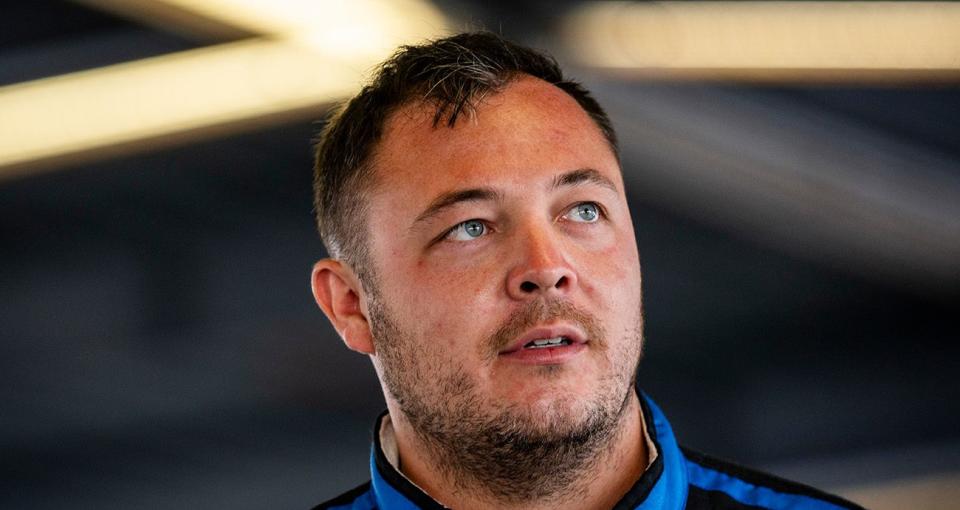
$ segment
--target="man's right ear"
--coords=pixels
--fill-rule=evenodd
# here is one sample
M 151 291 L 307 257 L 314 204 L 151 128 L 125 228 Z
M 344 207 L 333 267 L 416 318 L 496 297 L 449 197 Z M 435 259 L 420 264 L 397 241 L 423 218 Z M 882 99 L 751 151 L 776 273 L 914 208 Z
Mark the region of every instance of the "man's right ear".
M 362 306 L 362 294 L 359 280 L 350 267 L 331 259 L 324 259 L 317 262 L 313 268 L 311 282 L 313 295 L 317 303 L 345 343 L 351 350 L 366 354 L 375 354 L 371 331 Z

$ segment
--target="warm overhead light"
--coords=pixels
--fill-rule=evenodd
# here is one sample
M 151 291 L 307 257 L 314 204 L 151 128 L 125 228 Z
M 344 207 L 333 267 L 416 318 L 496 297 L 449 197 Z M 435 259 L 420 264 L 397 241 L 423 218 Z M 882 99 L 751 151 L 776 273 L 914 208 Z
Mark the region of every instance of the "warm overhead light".
M 246 40 L 7 86 L 0 89 L 0 177 L 80 158 L 106 155 L 168 140 L 195 138 L 201 133 L 226 132 L 254 124 L 261 125 L 296 117 L 319 117 L 320 107 L 352 93 L 361 85 L 364 73 L 400 44 L 414 42 L 443 33 L 445 21 L 431 5 L 419 0 L 286 1 L 230 0 L 89 0 L 94 4 L 109 4 L 109 9 L 139 11 L 169 7 L 178 13 L 165 19 L 181 19 L 185 23 L 231 26 L 240 31 L 261 35 Z
M 567 17 L 563 27 L 565 39 L 578 60 L 588 66 L 668 76 L 719 77 L 746 77 L 835 78 L 871 76 L 957 76 L 960 72 L 960 4 L 951 2 L 918 2 L 857 1 L 853 2 L 781 1 L 592 2 L 576 10 Z
M 317 56 L 311 49 L 298 47 L 286 41 L 252 40 L 154 58 L 0 88 L 0 168 L 167 136 L 193 130 L 216 127 L 258 117 L 293 113 L 349 94 L 360 80 L 360 69 L 328 59 L 318 65 Z
M 305 38 L 320 49 L 347 58 L 355 54 L 381 57 L 401 43 L 414 41 L 444 32 L 445 18 L 433 5 L 423 0 L 143 0 L 79 0 L 86 4 L 136 18 L 148 23 L 158 18 L 168 23 L 174 21 L 191 24 L 197 27 L 211 27 L 214 34 L 221 27 L 228 26 L 241 33 Z
M 252 33 L 267 34 L 287 34 L 295 32 L 341 29 L 346 26 L 368 25 L 372 26 L 401 25 L 421 22 L 434 25 L 431 29 L 436 30 L 443 21 L 441 14 L 431 5 L 421 0 L 187 0 L 80 0 L 85 3 L 133 13 L 164 8 L 190 13 L 237 27 Z

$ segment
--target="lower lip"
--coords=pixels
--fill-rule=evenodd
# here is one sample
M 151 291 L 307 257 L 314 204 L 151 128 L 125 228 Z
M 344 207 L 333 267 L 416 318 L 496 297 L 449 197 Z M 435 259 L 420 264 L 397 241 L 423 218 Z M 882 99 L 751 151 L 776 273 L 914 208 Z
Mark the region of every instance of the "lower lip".
M 576 343 L 578 344 L 565 345 L 556 347 L 536 348 L 524 348 L 514 351 L 500 354 L 500 358 L 504 360 L 525 364 L 538 365 L 552 365 L 565 363 L 586 349 L 586 343 Z

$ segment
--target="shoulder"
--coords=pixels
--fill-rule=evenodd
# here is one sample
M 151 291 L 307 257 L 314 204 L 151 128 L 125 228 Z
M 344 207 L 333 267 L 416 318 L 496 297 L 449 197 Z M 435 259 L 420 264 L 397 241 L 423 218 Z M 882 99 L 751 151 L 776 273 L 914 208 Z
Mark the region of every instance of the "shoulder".
M 344 510 L 348 509 L 363 510 L 371 510 L 377 507 L 375 499 L 373 495 L 370 482 L 368 481 L 334 498 L 315 506 L 312 510 Z
M 683 454 L 685 458 L 689 487 L 687 508 L 692 510 L 704 508 L 719 509 L 747 509 L 756 508 L 779 509 L 828 510 L 864 510 L 861 506 L 814 488 L 708 456 L 682 447 Z

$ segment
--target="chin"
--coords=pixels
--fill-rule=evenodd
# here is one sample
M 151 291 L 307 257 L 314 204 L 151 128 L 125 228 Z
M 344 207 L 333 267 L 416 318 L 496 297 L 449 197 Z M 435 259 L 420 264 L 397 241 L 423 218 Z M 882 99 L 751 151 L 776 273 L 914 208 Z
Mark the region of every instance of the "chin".
M 572 435 L 577 435 L 591 429 L 613 427 L 620 420 L 627 405 L 627 397 L 632 386 L 626 388 L 619 380 L 611 378 L 593 382 L 579 378 L 574 381 L 561 384 L 547 384 L 533 392 L 527 393 L 521 402 L 515 402 L 504 414 L 513 415 L 518 424 L 522 423 L 524 428 L 537 435 L 557 438 Z
M 603 384 L 599 381 L 580 376 L 568 378 L 559 379 L 553 383 L 544 384 L 531 388 L 526 401 L 533 407 L 539 408 L 544 412 L 566 413 L 573 412 L 587 412 L 592 408 L 610 405 L 609 401 L 616 399 L 615 395 L 618 391 Z
M 609 410 L 595 399 L 585 399 L 580 396 L 567 394 L 560 396 L 546 392 L 533 401 L 526 404 L 516 405 L 507 412 L 520 427 L 535 435 L 544 436 L 565 436 L 593 426 L 596 420 L 609 415 Z

